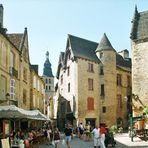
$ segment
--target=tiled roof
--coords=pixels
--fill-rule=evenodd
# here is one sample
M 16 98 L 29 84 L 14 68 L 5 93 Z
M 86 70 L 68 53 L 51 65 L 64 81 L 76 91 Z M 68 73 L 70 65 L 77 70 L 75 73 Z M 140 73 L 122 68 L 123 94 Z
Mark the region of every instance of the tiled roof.
M 69 39 L 71 46 L 74 56 L 74 57 L 78 57 L 90 60 L 90 61 L 99 62 L 100 62 L 96 55 L 95 51 L 98 45 L 98 43 L 84 39 L 71 35 L 69 35 Z
M 104 34 L 101 40 L 99 45 L 98 46 L 96 50 L 97 53 L 97 51 L 106 50 L 114 50 L 114 49 L 111 44 L 105 33 Z
M 117 53 L 116 56 L 116 65 L 119 66 L 124 67 L 131 68 L 131 59 L 129 58 L 124 59 L 121 55 Z
M 138 40 L 141 39 L 148 38 L 148 11 L 146 11 L 138 13 L 137 7 L 135 8 L 134 17 L 132 21 L 133 25 L 132 24 L 131 39 L 135 40 L 134 39 Z
M 21 33 L 18 33 L 14 34 L 7 34 L 8 37 L 13 44 L 19 49 L 20 49 L 20 45 L 23 37 L 23 34 Z

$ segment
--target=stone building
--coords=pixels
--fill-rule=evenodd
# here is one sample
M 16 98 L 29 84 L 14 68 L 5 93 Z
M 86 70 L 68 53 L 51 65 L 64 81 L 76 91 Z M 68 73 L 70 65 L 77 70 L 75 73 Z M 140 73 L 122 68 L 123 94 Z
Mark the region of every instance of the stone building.
M 38 109 L 43 113 L 45 113 L 45 94 L 44 85 L 45 85 L 43 80 L 41 76 L 38 75 L 38 65 L 30 65 L 31 71 L 31 82 L 32 86 L 31 87 L 31 94 L 30 96 L 31 100 L 30 109 Z
M 135 7 L 134 18 L 133 16 L 132 24 L 131 37 L 130 35 L 132 46 L 132 84 L 133 102 L 133 110 L 134 116 L 138 116 L 141 115 L 143 110 L 144 106 L 148 106 L 148 89 L 147 84 L 148 86 L 148 80 L 147 76 L 148 72 L 148 62 L 147 64 L 148 58 L 147 59 L 148 53 L 148 11 L 140 12 L 138 12 L 137 7 Z
M 0 106 L 10 105 L 14 105 L 18 107 L 19 108 L 27 110 L 36 109 L 38 108 L 41 111 L 43 111 L 43 98 L 44 93 L 42 88 L 43 88 L 44 83 L 41 78 L 42 77 L 39 77 L 35 67 L 31 67 L 29 55 L 28 36 L 27 29 L 26 27 L 23 33 L 7 33 L 7 29 L 3 27 L 3 7 L 4 6 L 0 5 Z M 38 95 L 40 102 L 37 103 L 40 105 L 33 108 L 32 103 L 34 88 L 31 82 L 32 82 L 34 75 L 38 78 L 38 81 L 37 83 L 36 81 L 36 86 L 40 85 L 41 92 L 38 92 Z M 15 126 L 19 129 L 22 125 L 22 129 L 27 123 L 28 125 L 28 120 L 23 119 L 23 120 L 20 119 L 15 121 Z M 0 127 L 4 127 L 5 123 L 9 123 L 10 127 L 14 126 L 12 121 L 8 119 L 7 120 L 3 120 L 0 115 Z M 2 128 L 0 128 L 0 137 L 2 132 Z M 42 82 L 39 84 L 38 82 Z
M 54 100 L 53 102 L 54 91 L 55 93 L 54 88 L 54 77 L 52 71 L 51 64 L 49 60 L 49 53 L 47 50 L 46 55 L 46 59 L 44 64 L 43 75 L 42 77 L 45 84 L 45 111 L 47 115 L 47 117 L 51 119 L 52 120 L 54 120 L 53 114 L 54 110 L 54 102 L 53 104 Z
M 61 129 L 64 127 L 66 122 L 69 121 L 76 126 L 81 122 L 85 125 L 89 120 L 94 127 L 95 124 L 104 123 L 110 126 L 115 124 L 118 122 L 124 124 L 123 126 L 127 126 L 127 120 L 122 121 L 127 118 L 127 102 L 123 99 L 128 96 L 128 102 L 131 95 L 131 82 L 130 84 L 131 76 L 131 61 L 128 55 L 128 51 L 124 50 L 119 53 L 117 53 L 113 47 L 105 34 L 104 34 L 99 44 L 95 42 L 80 38 L 72 35 L 68 35 L 67 41 L 66 48 L 65 52 L 60 52 L 57 74 L 56 76 L 58 80 L 56 91 L 58 95 L 58 107 L 57 120 Z

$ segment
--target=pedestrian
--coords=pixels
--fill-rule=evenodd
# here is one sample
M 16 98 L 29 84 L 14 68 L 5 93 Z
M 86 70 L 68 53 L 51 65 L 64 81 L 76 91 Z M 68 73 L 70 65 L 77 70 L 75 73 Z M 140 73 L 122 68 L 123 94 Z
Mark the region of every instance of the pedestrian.
M 53 139 L 55 147 L 56 148 L 60 147 L 59 146 L 60 138 L 60 133 L 58 128 L 56 127 L 54 127 L 53 135 Z
M 107 131 L 103 125 L 104 124 L 100 124 L 100 138 L 101 136 L 100 141 L 100 147 L 102 148 L 106 148 L 105 143 L 105 135 Z
M 48 126 L 47 132 L 47 136 L 49 143 L 50 144 L 51 144 L 53 135 L 52 131 L 53 132 L 52 130 L 52 126 L 50 126 L 49 128 Z
M 69 122 L 66 126 L 65 130 L 64 128 L 65 139 L 67 146 L 67 148 L 71 148 L 70 144 L 72 132 L 72 127 L 71 129 Z
M 81 124 L 80 122 L 79 127 L 80 139 L 83 139 L 84 127 L 82 122 Z
M 85 140 L 88 141 L 89 141 L 91 136 L 90 135 L 91 129 L 90 122 L 88 122 L 85 127 L 85 136 L 86 134 Z
M 94 146 L 94 148 L 98 148 L 96 147 L 100 148 L 100 129 L 97 124 L 96 126 L 92 131 L 91 133 L 93 134 Z

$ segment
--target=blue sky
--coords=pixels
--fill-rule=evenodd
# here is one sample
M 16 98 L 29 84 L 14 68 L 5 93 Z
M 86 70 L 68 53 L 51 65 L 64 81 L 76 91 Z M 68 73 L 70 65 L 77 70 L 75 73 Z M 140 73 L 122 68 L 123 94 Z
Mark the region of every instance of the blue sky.
M 61 51 L 65 51 L 67 35 L 70 34 L 96 42 L 100 42 L 104 32 L 106 33 L 113 47 L 118 51 L 125 49 L 128 49 L 131 54 L 131 42 L 130 40 L 131 22 L 136 4 L 139 12 L 148 10 L 148 0 L 0 0 L 0 3 L 3 4 L 4 10 L 4 27 L 8 29 L 8 33 L 23 33 L 26 26 L 28 30 L 29 47 L 29 51 L 31 64 L 39 64 L 39 74 L 42 75 L 43 71 L 43 65 L 45 61 L 45 55 L 46 51 L 49 51 L 49 55 L 50 61 L 52 65 L 53 74 L 56 75 L 57 68 L 59 55 Z

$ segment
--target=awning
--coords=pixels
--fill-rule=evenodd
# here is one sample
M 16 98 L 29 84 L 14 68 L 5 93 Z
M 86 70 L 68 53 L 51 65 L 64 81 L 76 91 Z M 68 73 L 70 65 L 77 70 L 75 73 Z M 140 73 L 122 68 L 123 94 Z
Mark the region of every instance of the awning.
M 35 120 L 48 120 L 50 119 L 46 119 L 48 118 L 38 110 L 27 110 L 17 107 L 14 105 L 11 105 L 7 106 L 0 106 L 0 118 L 8 118 L 19 119 L 23 119 L 25 118 Z

